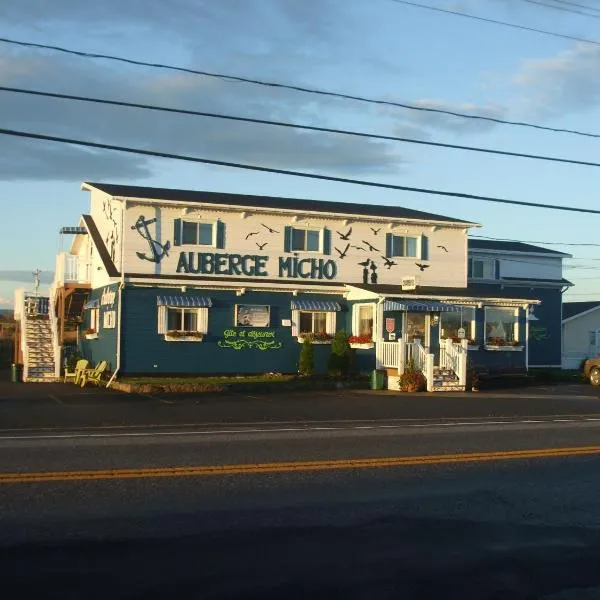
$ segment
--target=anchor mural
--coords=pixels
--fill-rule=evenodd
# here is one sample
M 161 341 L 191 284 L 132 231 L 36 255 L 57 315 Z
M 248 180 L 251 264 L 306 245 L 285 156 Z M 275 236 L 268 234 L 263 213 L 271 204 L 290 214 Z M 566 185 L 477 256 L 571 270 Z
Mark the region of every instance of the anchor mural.
M 136 252 L 136 254 L 140 259 L 155 263 L 159 263 L 166 256 L 168 256 L 168 251 L 171 246 L 169 241 L 162 244 L 157 240 L 153 239 L 148 227 L 149 225 L 153 224 L 158 220 L 155 218 L 147 219 L 141 214 L 131 229 L 137 231 L 139 235 L 147 241 L 150 247 L 151 255 L 148 255 L 142 252 Z

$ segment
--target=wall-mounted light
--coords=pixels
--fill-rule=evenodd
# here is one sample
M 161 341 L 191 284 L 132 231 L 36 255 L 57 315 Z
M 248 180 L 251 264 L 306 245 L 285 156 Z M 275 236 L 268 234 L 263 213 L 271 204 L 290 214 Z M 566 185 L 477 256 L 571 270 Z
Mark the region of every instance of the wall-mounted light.
M 527 314 L 527 321 L 537 321 L 540 319 L 534 315 L 534 307 L 529 307 Z

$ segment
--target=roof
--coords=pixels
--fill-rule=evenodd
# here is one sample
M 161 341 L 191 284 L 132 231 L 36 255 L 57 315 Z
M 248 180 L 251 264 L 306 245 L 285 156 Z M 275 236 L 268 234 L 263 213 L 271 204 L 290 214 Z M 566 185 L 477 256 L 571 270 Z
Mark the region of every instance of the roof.
M 403 290 L 401 284 L 346 284 L 353 287 L 372 292 L 382 296 L 400 296 L 404 297 L 411 296 L 419 297 L 428 296 L 434 296 L 444 298 L 452 297 L 463 298 L 479 298 L 484 299 L 488 298 L 528 300 L 533 303 L 539 303 L 538 299 L 516 294 L 516 289 L 506 290 L 497 285 L 478 284 L 460 288 L 421 286 L 413 290 Z
M 563 302 L 563 320 L 568 319 L 589 311 L 595 308 L 600 307 L 600 300 L 596 301 L 589 301 L 567 302 Z
M 177 201 L 195 203 L 207 203 L 228 206 L 234 206 L 320 212 L 331 214 L 345 214 L 404 219 L 433 221 L 477 226 L 478 224 L 460 219 L 410 209 L 398 206 L 390 206 L 382 205 L 314 200 L 251 195 L 177 189 L 145 187 L 102 183 L 85 182 L 83 186 L 93 187 L 114 197 L 121 197 L 152 200 L 158 200 Z
M 484 250 L 489 250 L 507 252 L 546 254 L 558 257 L 568 257 L 571 255 L 542 247 L 522 242 L 516 241 L 488 240 L 468 238 L 468 246 L 469 250 L 473 249 Z
M 524 276 L 520 277 L 512 277 L 502 276 L 500 281 L 516 281 L 520 282 L 546 284 L 550 284 L 564 286 L 573 286 L 574 284 L 570 281 L 564 278 L 558 279 L 539 278 L 527 277 Z

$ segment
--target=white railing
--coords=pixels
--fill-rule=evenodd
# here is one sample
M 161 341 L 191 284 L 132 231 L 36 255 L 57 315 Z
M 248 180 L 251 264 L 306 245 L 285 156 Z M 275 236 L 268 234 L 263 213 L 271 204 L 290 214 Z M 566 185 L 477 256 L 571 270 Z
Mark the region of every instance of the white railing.
M 462 340 L 461 343 L 454 343 L 451 339 L 447 339 L 440 345 L 440 367 L 453 370 L 458 378 L 460 385 L 466 385 L 467 374 L 468 340 Z
M 400 351 L 400 346 L 399 342 L 377 342 L 376 347 L 376 358 L 377 368 L 385 367 L 386 368 L 397 368 L 399 363 Z
M 55 289 L 54 285 L 50 288 L 49 307 L 49 318 L 51 327 L 55 374 L 55 378 L 60 378 L 61 372 L 61 347 L 59 344 L 58 319 L 56 313 L 54 301 Z
M 86 283 L 90 281 L 90 264 L 76 255 L 72 255 L 65 252 L 62 252 L 56 255 L 55 276 L 54 281 L 55 285 L 59 286 L 65 283 Z
M 419 340 L 415 340 L 412 344 L 413 348 L 413 362 L 415 369 L 420 370 L 426 378 L 427 387 L 427 391 L 431 391 L 433 387 L 434 358 L 434 354 L 428 353 L 426 349 L 421 344 Z

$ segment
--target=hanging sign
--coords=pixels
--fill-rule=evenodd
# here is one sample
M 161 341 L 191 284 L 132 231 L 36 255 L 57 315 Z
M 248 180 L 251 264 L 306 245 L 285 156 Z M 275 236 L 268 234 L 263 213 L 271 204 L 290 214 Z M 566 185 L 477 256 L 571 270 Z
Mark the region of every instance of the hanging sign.
M 391 333 L 395 331 L 395 318 L 386 318 L 385 321 L 386 332 Z
M 464 328 L 460 327 L 457 332 L 457 336 L 458 338 L 463 339 L 466 337 L 466 333 Z

